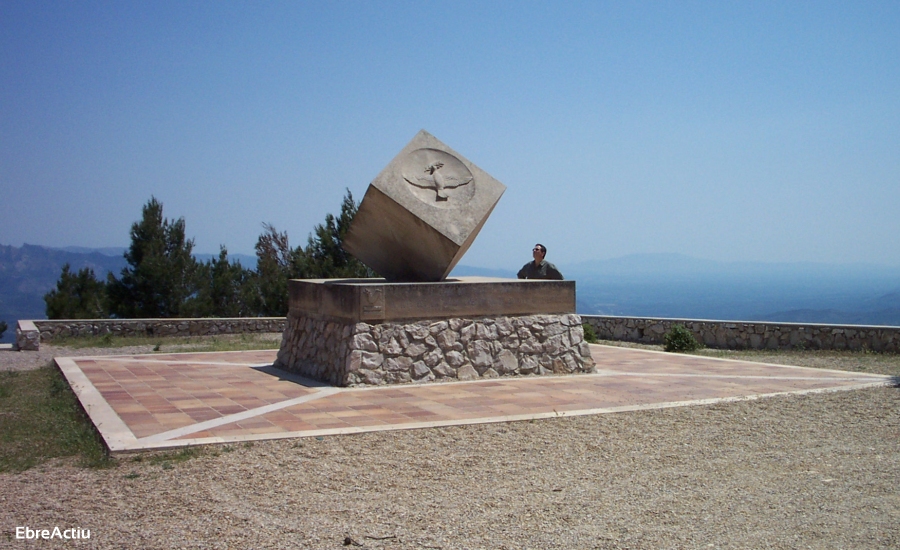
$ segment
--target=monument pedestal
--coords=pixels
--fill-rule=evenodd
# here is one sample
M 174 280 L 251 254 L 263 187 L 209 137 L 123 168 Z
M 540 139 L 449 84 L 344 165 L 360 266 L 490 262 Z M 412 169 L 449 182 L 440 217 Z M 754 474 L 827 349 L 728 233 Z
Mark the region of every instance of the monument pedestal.
M 581 318 L 575 312 L 575 281 L 512 280 L 476 277 L 464 277 L 431 283 L 389 283 L 382 279 L 324 280 L 290 280 L 290 309 L 276 367 L 338 386 L 424 382 L 439 379 L 471 380 L 509 375 L 591 373 L 595 367 L 584 339 Z

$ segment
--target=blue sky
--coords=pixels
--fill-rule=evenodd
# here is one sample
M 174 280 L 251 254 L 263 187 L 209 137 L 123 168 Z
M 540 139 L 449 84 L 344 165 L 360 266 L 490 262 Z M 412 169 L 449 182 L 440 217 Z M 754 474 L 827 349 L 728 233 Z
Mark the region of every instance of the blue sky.
M 0 244 L 127 246 L 129 228 L 152 195 L 162 201 L 167 217 L 184 217 L 198 252 L 216 252 L 224 244 L 233 253 L 251 253 L 265 221 L 286 232 L 299 245 L 327 212 L 337 212 L 346 187 L 360 200 L 369 182 L 422 127 L 505 184 L 508 189 L 461 264 L 514 269 L 528 260 L 535 241 L 548 245 L 550 261 L 565 264 L 637 253 L 673 252 L 717 260 L 860 262 L 900 265 L 900 12 L 899 2 L 248 2 L 4 2 L 0 4 Z

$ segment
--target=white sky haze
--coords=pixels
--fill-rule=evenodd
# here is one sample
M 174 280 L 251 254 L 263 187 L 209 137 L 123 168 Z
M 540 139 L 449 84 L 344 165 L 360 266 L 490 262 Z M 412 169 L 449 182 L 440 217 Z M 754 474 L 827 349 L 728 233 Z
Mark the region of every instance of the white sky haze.
M 360 200 L 369 182 L 423 127 L 509 188 L 461 264 L 514 269 L 528 261 L 534 242 L 547 244 L 549 260 L 562 264 L 647 252 L 675 252 L 716 260 L 900 263 L 900 2 L 483 2 L 48 2 L 4 0 L 0 10 L 0 244 L 127 246 L 130 227 L 151 195 L 161 200 L 168 218 L 184 217 L 198 252 L 251 253 L 264 221 L 288 232 L 293 245 L 304 243 L 314 224 L 337 212 L 346 187 Z

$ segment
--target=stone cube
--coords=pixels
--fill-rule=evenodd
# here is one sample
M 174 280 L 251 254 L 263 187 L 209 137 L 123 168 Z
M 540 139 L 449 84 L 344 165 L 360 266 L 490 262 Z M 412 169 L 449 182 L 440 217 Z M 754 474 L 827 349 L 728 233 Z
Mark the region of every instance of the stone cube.
M 505 190 L 505 186 L 423 129 L 409 143 L 370 184 L 343 242 L 343 248 L 390 282 L 434 282 L 444 280 L 468 249 Z

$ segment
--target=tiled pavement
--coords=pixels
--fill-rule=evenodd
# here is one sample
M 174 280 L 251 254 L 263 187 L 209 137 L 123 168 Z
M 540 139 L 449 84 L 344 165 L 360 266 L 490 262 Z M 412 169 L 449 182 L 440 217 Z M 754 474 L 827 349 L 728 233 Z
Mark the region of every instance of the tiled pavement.
M 615 347 L 591 345 L 598 372 L 590 375 L 510 377 L 466 382 L 417 384 L 355 388 L 338 388 L 297 377 L 271 367 L 276 351 L 260 351 L 61 358 L 56 360 L 112 452 L 177 447 L 189 445 L 520 420 L 691 405 L 787 393 L 802 393 L 856 388 L 888 382 L 885 376 L 697 357 Z

